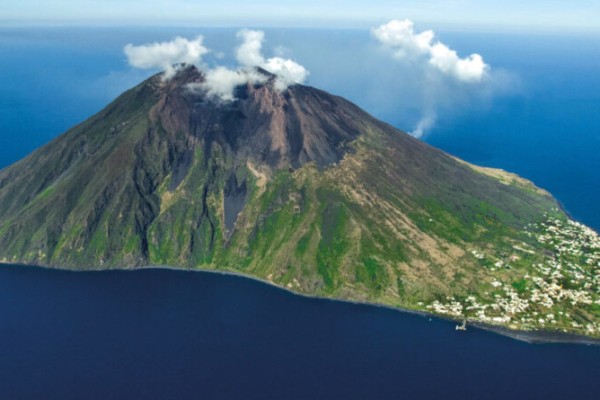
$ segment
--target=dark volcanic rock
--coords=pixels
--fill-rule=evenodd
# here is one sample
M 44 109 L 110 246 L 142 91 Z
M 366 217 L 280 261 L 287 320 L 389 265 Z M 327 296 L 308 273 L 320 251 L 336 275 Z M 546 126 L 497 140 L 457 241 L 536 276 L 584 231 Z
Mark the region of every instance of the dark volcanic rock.
M 348 149 L 346 144 L 364 132 L 365 113 L 348 101 L 313 88 L 294 84 L 284 91 L 278 91 L 273 84 L 273 76 L 265 72 L 270 78 L 266 84 L 248 85 L 238 88 L 236 101 L 224 102 L 206 97 L 202 90 L 192 88 L 203 81 L 202 73 L 192 66 L 181 72 L 161 89 L 163 93 L 161 100 L 153 112 L 154 118 L 161 121 L 166 132 L 185 137 L 183 148 L 189 148 L 190 143 L 203 142 L 208 151 L 215 142 L 244 157 L 253 156 L 260 163 L 267 163 L 274 168 L 292 167 L 297 168 L 313 160 L 321 168 L 340 160 Z M 177 177 L 180 178 L 182 169 L 185 165 L 185 158 L 177 161 Z

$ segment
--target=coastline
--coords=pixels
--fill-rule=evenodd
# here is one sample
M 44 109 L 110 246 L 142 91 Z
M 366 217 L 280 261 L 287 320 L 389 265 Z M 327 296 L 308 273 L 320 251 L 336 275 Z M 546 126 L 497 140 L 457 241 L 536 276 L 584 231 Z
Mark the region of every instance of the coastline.
M 387 305 L 380 303 L 314 295 L 297 292 L 268 280 L 234 271 L 196 268 L 182 268 L 164 265 L 152 265 L 137 267 L 100 268 L 94 267 L 83 270 L 37 264 L 4 263 L 0 261 L 0 266 L 36 268 L 48 270 L 53 270 L 77 273 L 94 272 L 107 272 L 112 271 L 133 272 L 143 270 L 167 270 L 183 272 L 191 272 L 208 273 L 246 279 L 270 286 L 296 296 L 304 298 L 369 306 L 386 309 L 427 318 L 434 318 L 460 324 L 464 321 L 424 311 Z M 513 329 L 506 327 L 467 320 L 467 328 L 471 327 L 490 332 L 516 340 L 530 344 L 572 344 L 594 346 L 600 346 L 600 339 L 578 334 L 543 330 L 530 331 Z

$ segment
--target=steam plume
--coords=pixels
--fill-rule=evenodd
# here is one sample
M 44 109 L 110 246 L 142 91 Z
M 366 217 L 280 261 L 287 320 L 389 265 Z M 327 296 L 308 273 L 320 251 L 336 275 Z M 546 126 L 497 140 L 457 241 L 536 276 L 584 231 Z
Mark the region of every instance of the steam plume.
M 177 37 L 171 41 L 158 43 L 158 42 L 136 46 L 132 44 L 128 44 L 124 47 L 124 51 L 130 65 L 137 68 L 147 69 L 160 68 L 165 70 L 164 79 L 169 79 L 175 74 L 177 65 L 184 64 L 201 65 L 202 57 L 210 51 L 203 44 L 203 37 L 199 35 L 196 39 L 190 40 L 181 37 Z

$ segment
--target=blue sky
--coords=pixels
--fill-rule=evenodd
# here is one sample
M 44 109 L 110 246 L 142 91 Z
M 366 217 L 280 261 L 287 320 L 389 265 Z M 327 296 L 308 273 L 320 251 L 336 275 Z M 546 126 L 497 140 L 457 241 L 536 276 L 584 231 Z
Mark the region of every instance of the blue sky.
M 245 1 L 237 0 L 213 0 L 209 1 L 185 0 L 1 0 L 0 5 L 0 20 L 5 24 L 78 24 L 199 25 L 228 26 L 248 25 L 253 26 L 336 27 L 367 27 L 394 18 L 409 18 L 418 23 L 425 23 L 437 26 L 477 27 L 491 29 L 520 29 L 525 28 L 547 30 L 600 31 L 600 0 L 383 0 L 360 1 L 356 0 L 306 0 L 302 1 L 270 0 Z

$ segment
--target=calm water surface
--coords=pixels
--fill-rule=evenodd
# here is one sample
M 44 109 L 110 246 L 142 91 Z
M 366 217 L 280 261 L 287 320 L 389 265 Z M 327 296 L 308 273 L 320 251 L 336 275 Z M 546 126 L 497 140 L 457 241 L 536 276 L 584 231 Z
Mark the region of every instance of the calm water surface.
M 458 333 L 451 323 L 374 307 L 303 298 L 266 285 L 242 278 L 205 273 L 152 270 L 129 272 L 76 273 L 4 266 L 0 270 L 0 393 L 2 399 L 273 399 L 398 399 L 402 398 L 487 399 L 537 398 L 542 399 L 597 399 L 600 388 L 600 348 L 580 345 L 530 345 L 494 334 L 473 329 Z

